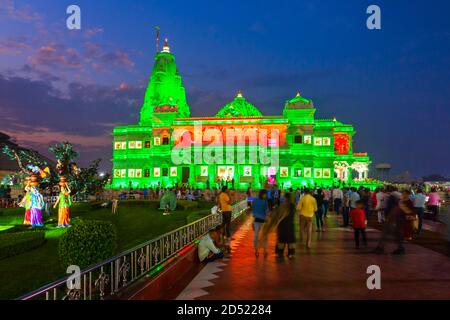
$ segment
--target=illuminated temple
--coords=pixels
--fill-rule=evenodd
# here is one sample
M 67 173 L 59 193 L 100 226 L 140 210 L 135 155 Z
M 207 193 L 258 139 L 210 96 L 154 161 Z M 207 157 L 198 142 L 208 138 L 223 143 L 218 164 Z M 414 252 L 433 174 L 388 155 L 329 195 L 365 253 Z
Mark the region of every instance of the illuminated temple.
M 201 117 L 190 117 L 190 108 L 187 102 L 185 89 L 173 55 L 166 40 L 162 51 L 156 53 L 154 65 L 140 113 L 140 120 L 138 124 L 115 127 L 113 131 L 113 168 L 111 185 L 113 188 L 168 187 L 178 183 L 187 183 L 198 188 L 215 187 L 226 180 L 238 189 L 245 189 L 250 186 L 255 189 L 267 184 L 276 184 L 285 188 L 316 185 L 329 187 L 333 184 L 360 185 L 369 184 L 368 174 L 369 156 L 365 153 L 354 153 L 352 142 L 355 131 L 352 125 L 343 123 L 334 119 L 315 119 L 316 109 L 312 101 L 299 94 L 286 102 L 279 116 L 265 116 L 239 92 L 233 100 L 218 110 L 215 116 Z M 213 157 L 213 161 L 207 157 L 202 157 L 202 151 L 218 156 L 218 148 L 225 148 L 204 134 L 207 130 L 223 135 L 223 142 L 228 141 L 229 132 L 244 132 L 244 138 L 233 145 L 231 149 L 236 159 L 226 158 L 225 153 L 230 151 L 230 146 L 222 157 Z M 263 148 L 269 156 L 277 155 L 277 161 L 257 161 L 247 154 L 254 152 L 258 153 Z M 182 161 L 177 156 L 183 148 L 189 148 L 192 154 L 191 158 L 182 157 Z M 269 132 L 265 138 L 261 140 L 261 132 Z M 240 162 L 235 160 L 243 155 Z M 279 135 L 271 134 L 276 131 Z

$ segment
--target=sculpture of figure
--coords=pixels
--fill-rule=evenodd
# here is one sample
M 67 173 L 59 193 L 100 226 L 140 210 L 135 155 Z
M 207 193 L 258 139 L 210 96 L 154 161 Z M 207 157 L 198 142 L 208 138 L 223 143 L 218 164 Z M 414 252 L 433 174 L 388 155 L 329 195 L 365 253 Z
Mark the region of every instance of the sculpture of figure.
M 31 176 L 29 186 L 25 190 L 30 193 L 30 222 L 32 227 L 34 228 L 43 226 L 42 211 L 41 211 L 44 206 L 44 202 L 42 194 L 39 192 L 37 178 L 36 176 Z
M 25 225 L 30 225 L 31 223 L 31 214 L 30 210 L 31 204 L 31 198 L 29 190 L 28 192 L 30 185 L 29 187 L 30 181 L 30 177 L 26 177 L 25 180 L 25 194 L 20 203 L 19 202 L 19 206 L 24 208 L 25 210 L 24 222 L 22 223 Z
M 116 214 L 117 213 L 118 203 L 118 199 L 116 198 L 115 197 L 112 201 L 112 214 Z
M 54 209 L 58 204 L 58 227 L 70 227 L 70 213 L 71 199 L 70 194 L 71 192 L 65 179 L 66 178 L 61 176 L 59 186 L 60 184 L 60 192 L 58 196 L 57 200 L 54 205 Z
M 177 201 L 176 196 L 172 189 L 170 189 L 166 191 L 161 198 L 160 203 L 160 209 L 162 209 L 166 210 L 165 214 L 168 213 L 168 208 L 170 211 L 174 211 L 175 210 L 177 205 Z

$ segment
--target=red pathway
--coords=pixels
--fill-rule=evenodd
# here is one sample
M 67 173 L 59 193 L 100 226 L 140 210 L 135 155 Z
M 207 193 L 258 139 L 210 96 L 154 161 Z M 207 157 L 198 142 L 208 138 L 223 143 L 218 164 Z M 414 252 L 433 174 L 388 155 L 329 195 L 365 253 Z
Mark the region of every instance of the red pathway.
M 312 247 L 308 252 L 301 243 L 297 243 L 295 259 L 278 261 L 273 251 L 275 240 L 275 234 L 270 235 L 269 241 L 270 255 L 265 258 L 261 255 L 256 259 L 252 243 L 253 235 L 250 219 L 236 232 L 231 257 L 223 261 L 210 263 L 199 273 L 176 299 L 212 300 L 217 299 L 365 299 L 450 299 L 450 259 L 446 256 L 414 244 L 406 244 L 407 255 L 395 256 L 389 253 L 396 247 L 390 242 L 386 247 L 386 255 L 376 255 L 370 252 L 375 246 L 380 233 L 372 229 L 368 233 L 369 245 L 367 249 L 355 250 L 352 230 L 337 227 L 337 218 L 331 215 L 327 220 L 329 227 L 324 234 L 314 232 Z M 369 276 L 366 272 L 368 265 L 378 265 L 381 269 L 381 290 L 369 290 L 366 285 L 366 281 Z

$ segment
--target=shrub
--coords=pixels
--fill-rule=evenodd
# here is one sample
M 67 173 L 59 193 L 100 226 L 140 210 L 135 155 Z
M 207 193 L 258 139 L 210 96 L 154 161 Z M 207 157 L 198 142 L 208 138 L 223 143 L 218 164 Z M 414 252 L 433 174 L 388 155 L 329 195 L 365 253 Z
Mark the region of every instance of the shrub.
M 9 233 L 4 233 L 0 234 L 0 259 L 2 259 L 23 253 L 36 248 L 42 245 L 45 241 L 45 232 L 42 230 L 35 230 L 37 231 L 32 231 Z
M 70 228 L 62 235 L 59 241 L 58 252 L 61 263 L 64 268 L 70 265 L 75 265 L 84 268 L 108 258 L 115 254 L 117 235 L 114 226 L 108 222 L 90 220 L 88 221 L 81 221 L 81 223 Z
M 23 216 L 25 211 L 24 209 L 20 207 L 15 207 L 17 208 L 0 208 L 0 216 Z
M 195 209 L 199 207 L 199 203 L 197 201 L 181 200 L 177 200 L 177 209 L 182 210 L 186 210 Z

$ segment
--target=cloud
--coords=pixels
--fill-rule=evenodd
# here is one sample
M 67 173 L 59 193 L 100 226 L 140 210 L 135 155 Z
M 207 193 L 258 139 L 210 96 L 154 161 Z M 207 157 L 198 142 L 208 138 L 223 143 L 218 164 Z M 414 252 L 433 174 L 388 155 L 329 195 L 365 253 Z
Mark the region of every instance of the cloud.
M 83 55 L 86 64 L 91 66 L 94 70 L 99 71 L 106 70 L 110 71 L 111 66 L 131 68 L 134 67 L 135 64 L 130 57 L 128 53 L 123 50 L 115 48 L 111 48 L 105 47 L 99 44 L 91 42 L 86 42 L 83 47 Z
M 87 28 L 85 32 L 84 31 L 84 35 L 86 38 L 90 38 L 93 37 L 98 34 L 100 34 L 104 32 L 104 30 L 105 29 L 96 27 L 97 28 Z
M 6 14 L 10 19 L 22 22 L 38 22 L 42 21 L 42 16 L 38 13 L 34 11 L 29 5 L 24 6 L 17 8 L 13 0 L 0 0 L 0 8 L 4 8 L 1 12 Z
M 11 136 L 22 145 L 30 146 L 33 145 L 48 146 L 63 141 L 69 141 L 74 144 L 82 146 L 86 150 L 102 148 L 106 145 L 110 145 L 112 140 L 111 135 L 106 133 L 102 135 L 89 136 L 78 134 L 69 134 L 63 131 L 56 131 L 46 127 L 23 126 L 22 130 L 15 129 L 9 130 L 3 130 L 3 132 Z
M 31 79 L 21 76 L 7 77 L 0 74 L 0 123 L 0 128 L 5 132 L 13 136 L 20 142 L 35 146 L 47 146 L 52 142 L 67 140 L 79 145 L 82 150 L 103 149 L 110 146 L 112 127 L 120 121 L 124 123 L 138 123 L 137 115 L 143 95 L 143 88 L 127 84 L 127 90 L 120 90 L 120 84 L 113 86 L 103 86 L 73 82 L 69 84 L 65 93 L 58 89 L 47 79 Z
M 216 114 L 220 108 L 228 102 L 229 97 L 224 96 L 221 92 L 216 91 L 212 90 L 202 90 L 196 87 L 191 87 L 187 89 L 188 93 L 188 102 L 190 106 L 191 114 L 193 116 L 211 116 Z
M 26 49 L 27 50 L 31 49 L 31 47 L 27 42 L 28 40 L 29 39 L 23 36 L 19 36 L 17 37 L 9 37 L 4 39 L 0 39 L 0 54 L 14 55 L 18 55 L 23 53 Z
M 58 43 L 53 42 L 46 45 L 40 47 L 35 54 L 32 55 L 27 59 L 31 62 L 33 66 L 44 66 L 48 67 L 63 66 L 73 68 L 77 68 L 81 67 L 81 58 L 77 50 L 73 48 L 66 48 L 65 45 Z
M 99 58 L 99 60 L 103 62 L 106 65 L 111 66 L 122 66 L 133 67 L 135 63 L 130 59 L 128 54 L 125 52 L 121 50 L 115 50 L 115 51 L 102 54 Z
M 119 89 L 120 90 L 128 90 L 130 88 L 128 84 L 123 82 L 121 84 L 120 82 Z

